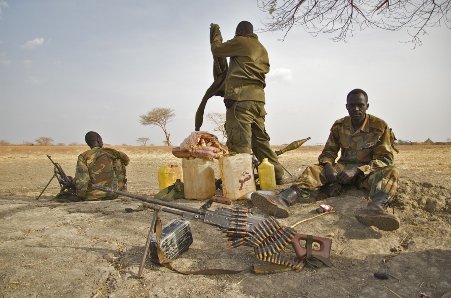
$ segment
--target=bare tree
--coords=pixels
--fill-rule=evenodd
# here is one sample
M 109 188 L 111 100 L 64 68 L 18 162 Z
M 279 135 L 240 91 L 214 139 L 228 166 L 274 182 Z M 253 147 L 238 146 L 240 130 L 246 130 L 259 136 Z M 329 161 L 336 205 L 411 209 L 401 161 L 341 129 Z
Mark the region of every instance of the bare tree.
M 141 137 L 137 139 L 137 142 L 143 144 L 141 145 L 146 146 L 147 142 L 151 139 L 147 137 Z
M 207 120 L 214 125 L 213 131 L 222 133 L 221 134 L 222 140 L 227 139 L 226 130 L 225 131 L 226 114 L 224 113 L 213 112 L 207 114 Z
M 154 108 L 145 115 L 140 115 L 140 123 L 144 125 L 154 125 L 158 126 L 163 130 L 165 137 L 164 143 L 168 146 L 171 146 L 170 138 L 170 134 L 166 127 L 168 122 L 172 120 L 175 115 L 174 110 L 167 108 Z
M 40 137 L 36 139 L 35 142 L 37 145 L 44 146 L 52 145 L 52 144 L 54 140 L 52 138 L 48 137 Z
M 260 8 L 271 15 L 273 19 L 265 24 L 265 31 L 285 31 L 285 37 L 296 24 L 315 36 L 321 33 L 331 34 L 334 40 L 344 40 L 357 29 L 362 30 L 369 28 L 374 28 L 392 31 L 406 30 L 414 47 L 421 44 L 421 36 L 425 34 L 428 27 L 437 27 L 442 25 L 451 26 L 451 0 L 334 0 L 257 0 Z

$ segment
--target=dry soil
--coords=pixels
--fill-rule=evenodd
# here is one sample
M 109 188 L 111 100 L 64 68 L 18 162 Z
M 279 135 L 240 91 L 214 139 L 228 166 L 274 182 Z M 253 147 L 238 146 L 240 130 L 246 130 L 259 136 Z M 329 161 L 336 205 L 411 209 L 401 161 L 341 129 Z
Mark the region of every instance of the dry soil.
M 59 192 L 59 186 L 54 179 L 40 200 L 35 199 L 53 174 L 53 168 L 45 154 L 50 154 L 68 174 L 73 176 L 77 155 L 88 148 L 72 146 L 0 146 L 0 297 L 277 297 L 442 297 L 451 291 L 450 208 L 451 188 L 451 146 L 441 145 L 416 146 L 401 146 L 396 162 L 401 171 L 400 187 L 394 211 L 401 219 L 401 228 L 393 232 L 386 232 L 363 226 L 356 221 L 353 212 L 367 203 L 364 192 L 349 188 L 343 195 L 315 203 L 292 206 L 292 216 L 279 222 L 288 225 L 313 216 L 319 203 L 325 202 L 334 206 L 335 212 L 296 226 L 298 232 L 332 238 L 332 267 L 316 269 L 304 268 L 299 272 L 292 271 L 268 275 L 258 275 L 248 272 L 224 275 L 182 275 L 150 263 L 146 264 L 142 278 L 136 278 L 153 211 L 141 208 L 141 202 L 122 197 L 113 201 L 66 203 L 54 202 L 53 197 Z M 173 262 L 175 267 L 184 271 L 208 268 L 245 269 L 257 262 L 250 247 L 228 248 L 223 234 L 216 228 L 197 222 L 191 222 L 194 240 L 189 250 Z M 157 172 L 161 165 L 181 162 L 171 154 L 167 147 L 114 147 L 130 155 L 131 161 L 128 170 L 128 191 L 138 194 L 151 195 L 158 191 Z M 308 164 L 314 163 L 322 147 L 302 147 L 280 156 L 281 163 L 294 175 L 299 175 Z M 203 202 L 178 200 L 181 205 L 199 207 Z M 386 272 L 390 278 L 381 281 L 373 276 L 374 272 Z M 166 223 L 176 216 L 163 213 L 162 218 Z M 124 208 L 132 208 L 136 212 L 126 212 Z M 247 201 L 235 204 L 248 206 Z

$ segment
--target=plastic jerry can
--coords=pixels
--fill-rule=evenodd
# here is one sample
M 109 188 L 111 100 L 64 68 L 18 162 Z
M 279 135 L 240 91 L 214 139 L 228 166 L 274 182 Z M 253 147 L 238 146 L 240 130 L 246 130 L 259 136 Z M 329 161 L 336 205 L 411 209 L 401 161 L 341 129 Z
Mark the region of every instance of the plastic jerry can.
M 159 188 L 161 190 L 168 187 L 169 186 L 174 184 L 177 179 L 179 179 L 183 182 L 183 175 L 182 170 L 180 166 L 175 164 L 168 164 L 170 165 L 165 165 L 160 167 L 158 172 L 158 176 Z
M 246 195 L 251 192 L 256 191 L 255 181 L 254 179 L 252 163 L 252 155 L 244 153 L 234 155 L 224 156 L 220 158 L 220 170 L 222 182 L 223 195 L 227 198 L 233 200 L 245 199 Z
M 211 198 L 216 194 L 216 190 L 214 168 L 214 162 L 210 160 L 198 158 L 182 158 L 182 165 L 184 181 L 184 193 L 186 199 L 205 200 Z
M 274 169 L 274 165 L 269 162 L 267 158 L 264 158 L 258 167 L 258 171 L 260 187 L 261 190 L 274 190 L 276 187 L 275 173 Z

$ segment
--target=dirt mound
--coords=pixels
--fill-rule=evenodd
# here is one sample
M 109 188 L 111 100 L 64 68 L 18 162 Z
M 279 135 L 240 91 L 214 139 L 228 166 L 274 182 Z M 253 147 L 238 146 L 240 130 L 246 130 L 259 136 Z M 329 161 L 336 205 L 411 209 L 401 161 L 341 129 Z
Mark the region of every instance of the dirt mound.
M 430 213 L 437 213 L 444 212 L 451 213 L 451 190 L 442 186 L 433 184 L 428 182 L 420 182 L 409 179 L 404 180 L 400 180 L 398 193 L 394 200 L 393 205 L 401 210 L 406 211 L 424 210 Z

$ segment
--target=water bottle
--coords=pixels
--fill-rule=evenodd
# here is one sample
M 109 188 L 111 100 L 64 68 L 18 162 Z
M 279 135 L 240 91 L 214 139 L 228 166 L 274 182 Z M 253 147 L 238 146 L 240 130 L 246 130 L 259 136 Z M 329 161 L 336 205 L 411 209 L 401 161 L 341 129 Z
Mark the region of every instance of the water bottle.
M 168 187 L 169 186 L 174 184 L 177 179 L 179 179 L 183 182 L 183 175 L 182 170 L 180 166 L 176 164 L 170 164 L 168 165 L 164 165 L 160 167 L 158 171 L 158 175 L 159 189 L 161 190 Z
M 259 180 L 260 184 L 260 189 L 263 190 L 274 190 L 276 187 L 275 173 L 274 169 L 274 165 L 269 162 L 267 158 L 264 158 L 260 165 L 258 167 Z

